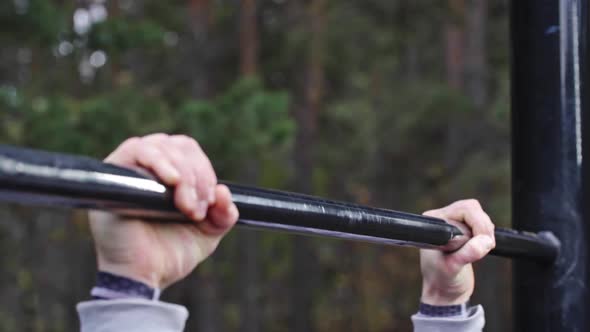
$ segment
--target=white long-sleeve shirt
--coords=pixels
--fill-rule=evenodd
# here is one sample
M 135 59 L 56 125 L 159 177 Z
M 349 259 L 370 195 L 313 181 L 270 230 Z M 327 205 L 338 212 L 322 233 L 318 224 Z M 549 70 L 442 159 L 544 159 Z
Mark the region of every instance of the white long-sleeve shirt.
M 121 299 L 119 300 L 96 300 L 79 303 L 77 307 L 81 325 L 81 332 L 183 332 L 189 311 L 183 306 L 163 302 L 138 299 Z M 476 306 L 469 309 L 467 317 L 431 317 L 419 314 L 412 315 L 415 332 L 481 332 L 485 323 L 483 307 Z

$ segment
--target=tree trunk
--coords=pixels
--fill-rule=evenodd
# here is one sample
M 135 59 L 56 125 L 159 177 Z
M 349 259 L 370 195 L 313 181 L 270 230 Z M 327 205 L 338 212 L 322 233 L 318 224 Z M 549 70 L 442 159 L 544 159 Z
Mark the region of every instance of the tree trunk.
M 321 109 L 324 85 L 323 46 L 323 39 L 325 20 L 324 12 L 327 0 L 312 0 L 309 7 L 310 35 L 310 40 L 305 82 L 303 91 L 304 95 L 304 102 L 296 110 L 297 129 L 295 147 L 295 157 L 296 173 L 295 178 L 297 190 L 306 193 L 311 193 L 313 189 L 312 181 L 313 169 L 313 152 L 318 114 Z M 318 288 L 320 279 L 317 272 L 317 263 L 314 256 L 314 251 L 310 240 L 298 237 L 294 240 L 293 283 L 293 309 L 293 321 L 291 325 L 294 331 L 313 331 L 312 315 L 313 301 L 313 291 Z
M 240 275 L 237 281 L 240 300 L 240 322 L 239 331 L 246 332 L 256 332 L 262 330 L 262 313 L 259 302 L 261 291 L 259 272 L 261 267 L 258 257 L 260 235 L 255 231 L 240 230 L 238 237 L 238 242 L 240 250 L 237 256 L 238 260 L 236 264 Z M 245 167 L 245 177 L 253 184 L 257 183 L 259 178 L 259 166 L 257 160 L 251 160 Z
M 210 0 L 189 0 L 190 25 L 193 36 L 198 42 L 205 39 L 207 35 L 210 21 Z
M 472 299 L 472 303 L 482 304 L 485 309 L 487 331 L 500 331 L 511 332 L 513 326 L 511 317 L 512 309 L 512 298 L 510 290 L 512 285 L 512 279 L 506 276 L 511 276 L 511 262 L 495 257 L 488 257 L 475 265 L 476 285 L 476 289 Z
M 219 302 L 220 294 L 218 287 L 218 277 L 215 272 L 214 267 L 209 271 L 198 270 L 193 282 L 184 284 L 188 288 L 185 292 L 192 293 L 192 301 L 196 302 L 196 312 L 190 312 L 197 317 L 192 323 L 191 326 L 187 326 L 187 331 L 212 332 L 216 332 L 224 330 L 222 327 L 221 306 Z
M 108 9 L 109 16 L 114 17 L 119 17 L 120 15 L 121 9 L 119 4 L 119 0 L 110 0 L 107 7 Z
M 189 8 L 190 27 L 192 34 L 192 38 L 190 44 L 187 48 L 188 52 L 188 57 L 186 65 L 186 74 L 190 75 L 187 78 L 191 84 L 192 95 L 196 98 L 201 98 L 209 96 L 212 92 L 209 86 L 209 78 L 208 69 L 209 65 L 208 38 L 211 21 L 211 4 L 210 0 L 189 0 Z
M 240 331 L 247 332 L 256 332 L 261 330 L 261 313 L 259 300 L 260 296 L 260 281 L 259 274 L 260 266 L 258 258 L 259 243 L 259 233 L 250 231 L 241 231 L 238 238 L 240 251 L 238 257 L 238 265 L 241 276 L 238 281 L 240 296 Z M 258 75 L 258 55 L 259 41 L 257 21 L 257 0 L 241 0 L 239 23 L 240 63 L 240 73 L 242 77 L 252 77 Z M 258 160 L 252 159 L 245 168 L 245 175 L 249 182 L 256 183 L 258 179 Z
M 209 86 L 209 73 L 208 69 L 209 59 L 207 48 L 208 37 L 211 24 L 211 0 L 189 0 L 188 6 L 190 31 L 192 36 L 187 47 L 188 55 L 186 66 L 186 74 L 191 86 L 191 93 L 194 98 L 205 98 L 212 92 Z M 221 330 L 221 308 L 219 294 L 218 278 L 215 263 L 207 269 L 198 269 L 192 283 L 185 283 L 186 294 L 190 294 L 189 298 L 196 310 L 192 314 L 196 316 L 191 325 L 187 326 L 187 330 L 194 330 L 202 332 L 213 332 Z
M 323 54 L 325 16 L 324 11 L 327 0 L 313 0 L 310 7 L 311 27 L 311 37 L 309 58 L 308 79 L 306 86 L 306 103 L 309 109 L 306 126 L 310 129 L 310 138 L 314 139 L 317 121 L 317 116 L 321 107 L 324 89 L 324 77 Z M 310 163 L 309 168 L 312 168 Z
M 108 65 L 110 68 L 111 79 L 113 86 L 118 87 L 123 80 L 121 78 L 121 73 L 120 60 L 116 53 L 117 52 L 110 52 L 109 57 Z M 112 0 L 108 2 L 108 11 L 110 18 L 120 17 L 121 13 L 121 8 L 119 4 L 119 0 Z
M 258 70 L 258 55 L 259 41 L 257 23 L 257 0 L 241 0 L 240 15 L 240 66 L 240 73 L 244 76 L 249 76 L 256 75 Z
M 446 39 L 446 61 L 447 83 L 450 87 L 462 93 L 464 92 L 464 83 L 465 61 L 464 57 L 465 47 L 465 0 L 449 0 L 449 13 L 445 29 Z M 454 172 L 457 163 L 460 157 L 464 141 L 462 132 L 456 128 L 461 124 L 455 123 L 447 126 L 447 136 L 446 149 L 444 161 L 445 169 L 449 172 Z M 456 187 L 456 180 L 449 184 L 452 188 Z
M 449 0 L 449 6 L 450 12 L 445 30 L 446 50 L 446 63 L 447 81 L 449 82 L 450 86 L 456 89 L 461 89 L 464 85 L 463 74 L 464 76 L 464 55 L 465 33 L 464 26 L 465 8 L 465 4 L 464 0 Z
M 476 110 L 481 111 L 486 105 L 488 97 L 488 71 L 486 55 L 486 35 L 488 8 L 488 2 L 484 0 L 473 0 L 468 2 L 466 17 L 466 52 L 465 75 L 465 93 L 471 100 Z M 490 257 L 476 265 L 476 281 L 477 289 L 473 299 L 478 303 L 483 304 L 486 309 L 486 329 L 493 331 L 509 331 L 513 328 L 509 321 L 510 316 L 509 309 L 511 305 L 511 295 L 510 291 L 503 291 L 500 297 L 497 290 L 509 290 L 511 279 L 504 276 L 511 275 L 509 262 Z M 479 130 L 480 134 L 486 130 Z
M 467 33 L 465 77 L 466 81 L 465 91 L 479 111 L 486 105 L 488 93 L 487 75 L 488 73 L 486 57 L 486 33 L 488 5 L 487 1 L 483 0 L 474 0 L 469 2 L 466 18 Z
M 238 281 L 240 296 L 240 326 L 239 331 L 246 332 L 256 332 L 262 330 L 260 305 L 259 301 L 260 295 L 260 281 L 259 274 L 260 266 L 258 258 L 258 248 L 259 234 L 254 231 L 240 231 L 239 238 L 239 259 L 238 264 L 240 276 Z

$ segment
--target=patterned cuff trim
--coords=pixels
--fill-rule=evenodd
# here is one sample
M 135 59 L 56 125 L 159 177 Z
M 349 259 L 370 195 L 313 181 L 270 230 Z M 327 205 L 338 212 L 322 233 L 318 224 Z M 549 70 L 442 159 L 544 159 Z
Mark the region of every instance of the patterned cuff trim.
M 152 288 L 141 282 L 121 276 L 105 272 L 98 272 L 96 286 L 91 291 L 91 295 L 96 299 L 113 299 L 136 298 L 140 298 L 157 301 L 159 299 L 161 291 L 156 288 Z
M 467 311 L 468 303 L 457 305 L 447 305 L 443 306 L 433 305 L 426 304 L 421 302 L 419 306 L 419 313 L 425 316 L 434 317 L 460 317 L 458 316 L 467 317 L 468 315 Z

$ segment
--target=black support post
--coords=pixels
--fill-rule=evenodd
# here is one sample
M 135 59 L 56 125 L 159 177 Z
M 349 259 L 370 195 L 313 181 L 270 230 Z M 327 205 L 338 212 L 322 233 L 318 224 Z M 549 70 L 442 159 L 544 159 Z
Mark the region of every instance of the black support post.
M 590 156 L 588 148 L 590 122 L 590 106 L 588 98 L 588 37 L 589 0 L 512 0 L 511 7 L 513 166 L 513 222 L 515 228 L 535 231 L 550 230 L 561 240 L 561 251 L 555 265 L 544 265 L 523 261 L 514 261 L 514 309 L 515 331 L 589 331 L 590 296 L 588 280 L 589 220 L 586 205 L 590 204 L 587 179 Z

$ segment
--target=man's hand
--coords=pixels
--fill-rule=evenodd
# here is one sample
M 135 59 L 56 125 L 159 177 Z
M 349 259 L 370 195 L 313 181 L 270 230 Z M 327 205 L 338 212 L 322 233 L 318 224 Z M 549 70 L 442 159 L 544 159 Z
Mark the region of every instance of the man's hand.
M 178 224 L 145 222 L 141 220 L 120 219 L 113 215 L 102 212 L 91 212 L 90 217 L 91 229 L 95 242 L 99 270 L 131 278 L 145 283 L 153 287 L 162 289 L 187 276 L 194 268 L 214 251 L 225 233 L 229 231 L 238 219 L 238 211 L 231 199 L 230 191 L 226 186 L 217 184 L 217 179 L 211 163 L 196 141 L 186 136 L 170 136 L 163 134 L 155 134 L 144 137 L 128 139 L 106 158 L 106 162 L 129 168 L 140 168 L 153 174 L 165 184 L 174 188 L 174 199 L 176 206 L 195 224 Z
M 471 263 L 483 258 L 489 251 L 495 247 L 494 226 L 489 217 L 483 210 L 478 201 L 474 200 L 462 200 L 441 209 L 428 211 L 424 215 L 442 219 L 461 228 L 464 232 L 473 233 L 473 237 L 462 247 L 453 253 L 445 253 L 433 250 L 420 250 L 421 269 L 423 277 L 422 302 L 431 305 L 446 305 L 461 304 L 467 302 L 473 293 L 474 289 L 474 273 Z

